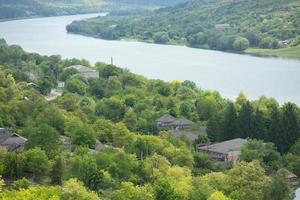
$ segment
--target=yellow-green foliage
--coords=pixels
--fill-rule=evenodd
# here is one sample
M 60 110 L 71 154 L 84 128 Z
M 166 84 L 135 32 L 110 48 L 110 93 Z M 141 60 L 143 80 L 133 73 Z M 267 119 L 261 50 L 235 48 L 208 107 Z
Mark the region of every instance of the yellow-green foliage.
M 64 199 L 69 200 L 73 200 L 77 199 L 84 200 L 100 200 L 100 199 L 97 195 L 97 194 L 85 188 L 82 182 L 81 182 L 76 179 L 71 179 L 69 180 L 63 184 L 63 193 Z
M 18 191 L 12 190 L 5 190 L 4 192 L 0 193 L 0 199 L 3 200 L 49 200 L 59 200 L 62 198 L 62 194 L 60 188 L 56 187 L 48 187 L 43 186 L 39 187 L 31 187 L 27 189 L 22 189 Z
M 1 176 L 0 174 L 0 193 L 2 190 L 3 185 L 4 187 L 4 181 Z
M 86 189 L 83 185 L 84 184 L 80 182 L 76 179 L 70 179 L 64 183 L 62 187 L 56 186 L 58 187 L 50 186 L 34 186 L 27 188 L 29 189 L 11 190 L 6 190 L 1 193 L 0 194 L 0 199 L 3 200 L 100 200 L 96 193 L 90 191 Z
M 152 191 L 152 188 L 147 185 L 145 186 L 134 186 L 132 183 L 128 182 L 123 182 L 121 188 L 115 192 L 112 196 L 112 200 L 142 200 L 153 200 L 155 199 Z
M 222 192 L 216 191 L 217 192 L 212 193 L 210 197 L 209 196 L 208 200 L 231 200 L 225 196 Z
M 165 178 L 170 182 L 174 189 L 176 194 L 183 200 L 188 199 L 189 195 L 192 190 L 192 179 L 191 172 L 188 168 L 182 167 L 174 166 L 170 168 L 169 168 L 166 174 Z
M 231 169 L 226 172 L 218 172 L 210 173 L 200 178 L 199 184 L 206 184 L 210 188 L 214 190 L 223 192 L 224 194 L 233 199 L 254 200 L 259 200 L 263 199 L 263 195 L 264 189 L 268 182 L 269 178 L 265 175 L 265 171 L 260 164 L 259 161 L 254 161 L 249 163 L 245 162 L 241 162 L 237 164 Z

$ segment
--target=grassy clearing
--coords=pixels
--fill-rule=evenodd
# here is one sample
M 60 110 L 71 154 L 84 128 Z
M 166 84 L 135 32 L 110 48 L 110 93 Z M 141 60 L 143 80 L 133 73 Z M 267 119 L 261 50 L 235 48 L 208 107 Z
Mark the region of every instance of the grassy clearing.
M 245 53 L 255 55 L 264 56 L 268 56 L 283 57 L 295 59 L 300 59 L 300 45 L 299 45 L 295 47 L 286 48 L 274 49 L 262 49 L 252 48 L 245 50 Z

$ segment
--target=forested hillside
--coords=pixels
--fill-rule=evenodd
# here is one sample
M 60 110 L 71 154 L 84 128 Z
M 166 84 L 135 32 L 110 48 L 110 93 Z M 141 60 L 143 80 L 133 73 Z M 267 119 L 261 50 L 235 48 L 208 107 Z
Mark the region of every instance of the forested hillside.
M 25 17 L 47 16 L 66 15 L 85 13 L 92 12 L 99 12 L 101 7 L 105 6 L 105 2 L 101 0 L 54 0 L 47 1 L 39 0 L 0 0 L 0 19 L 20 18 Z
M 51 0 L 47 1 L 41 0 L 0 0 L 0 19 L 6 19 L 27 17 L 46 16 L 67 15 L 87 13 L 95 12 L 114 11 L 128 10 L 143 9 L 151 9 L 158 8 L 164 6 L 171 6 L 186 0 Z
M 0 40 L 0 127 L 6 127 L 28 139 L 25 150 L 17 153 L 0 149 L 0 199 L 8 200 L 13 199 L 67 199 L 148 200 L 213 200 L 217 199 L 236 200 L 268 200 L 273 199 L 288 200 L 292 199 L 293 189 L 288 185 L 285 174 L 287 169 L 300 176 L 300 108 L 291 102 L 280 106 L 273 98 L 262 97 L 251 102 L 241 93 L 235 102 L 222 98 L 218 92 L 204 91 L 190 81 L 174 81 L 170 83 L 159 80 L 150 80 L 115 66 L 97 63 L 92 67 L 86 60 L 70 59 L 62 59 L 58 56 L 44 56 L 24 52 L 18 45 L 8 46 L 5 41 Z M 249 139 L 241 153 L 241 161 L 229 169 L 225 169 L 207 155 L 195 151 L 195 144 L 203 142 L 207 143 L 226 140 L 239 137 Z M 183 137 L 177 137 L 169 131 L 157 129 L 156 119 L 164 114 L 169 114 L 175 117 L 183 116 L 195 122 L 194 131 L 206 124 L 208 129 L 208 137 L 202 135 L 193 143 Z M 99 71 L 99 78 L 87 78 L 72 68 L 65 68 L 77 64 L 85 65 Z M 45 96 L 57 85 L 58 81 L 65 81 L 62 95 L 51 101 L 46 101 Z M 102 149 L 95 148 L 102 142 Z
M 172 7 L 163 8 L 154 12 L 151 16 L 142 16 L 122 17 L 110 16 L 78 22 L 74 22 L 66 28 L 69 32 L 90 35 L 106 39 L 114 39 L 131 38 L 151 42 L 166 44 L 183 44 L 194 47 L 215 49 L 226 51 L 242 51 L 250 47 L 271 49 L 298 45 L 300 41 L 300 2 L 297 0 L 236 0 L 195 0 Z

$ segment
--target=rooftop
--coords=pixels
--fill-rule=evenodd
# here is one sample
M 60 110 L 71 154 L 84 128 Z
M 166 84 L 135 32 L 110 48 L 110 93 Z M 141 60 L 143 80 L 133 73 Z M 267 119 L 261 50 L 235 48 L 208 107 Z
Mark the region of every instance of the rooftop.
M 192 125 L 195 123 L 189 120 L 184 117 L 180 117 L 180 118 L 175 120 L 175 121 L 172 122 L 172 125 Z
M 174 122 L 176 119 L 176 118 L 168 114 L 166 114 L 156 120 L 157 122 L 168 123 Z
M 81 65 L 74 65 L 70 66 L 64 69 L 68 69 L 72 68 L 77 70 L 81 73 L 88 72 L 97 72 L 97 71 L 91 68 Z
M 199 150 L 209 151 L 212 152 L 224 154 L 228 154 L 228 152 L 233 151 L 239 151 L 241 148 L 247 141 L 246 139 L 239 138 L 235 138 L 237 139 L 234 139 L 218 143 L 217 143 L 210 145 L 198 147 Z
M 27 142 L 27 139 L 15 133 L 11 132 L 5 128 L 0 128 L 0 146 L 3 147 L 9 151 L 15 151 L 17 150 Z

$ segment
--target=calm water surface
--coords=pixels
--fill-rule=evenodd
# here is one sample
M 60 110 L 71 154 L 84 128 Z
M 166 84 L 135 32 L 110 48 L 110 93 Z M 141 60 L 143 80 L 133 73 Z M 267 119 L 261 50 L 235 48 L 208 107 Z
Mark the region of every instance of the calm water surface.
M 82 15 L 42 18 L 21 20 L 4 22 L 0 22 L 0 37 L 4 38 L 10 44 L 17 44 L 22 46 L 25 50 L 47 55 L 58 54 L 65 58 L 84 58 L 93 63 L 97 61 L 103 61 L 109 63 L 112 56 L 114 59 L 114 64 L 150 78 L 157 78 L 169 81 L 174 80 L 191 80 L 197 83 L 198 86 L 204 89 L 218 90 L 224 97 L 231 98 L 235 98 L 241 90 L 245 92 L 250 99 L 256 98 L 262 95 L 274 97 L 280 102 L 292 101 L 300 105 L 300 62 L 295 60 L 282 59 L 278 58 L 263 58 L 206 50 L 196 49 L 179 46 L 172 46 L 123 41 L 109 41 L 76 35 L 71 34 L 67 34 L 65 26 L 73 21 L 96 16 L 98 14 L 91 14 L 87 15 Z
M 300 189 L 299 187 L 296 191 L 296 196 L 294 200 L 300 200 Z

